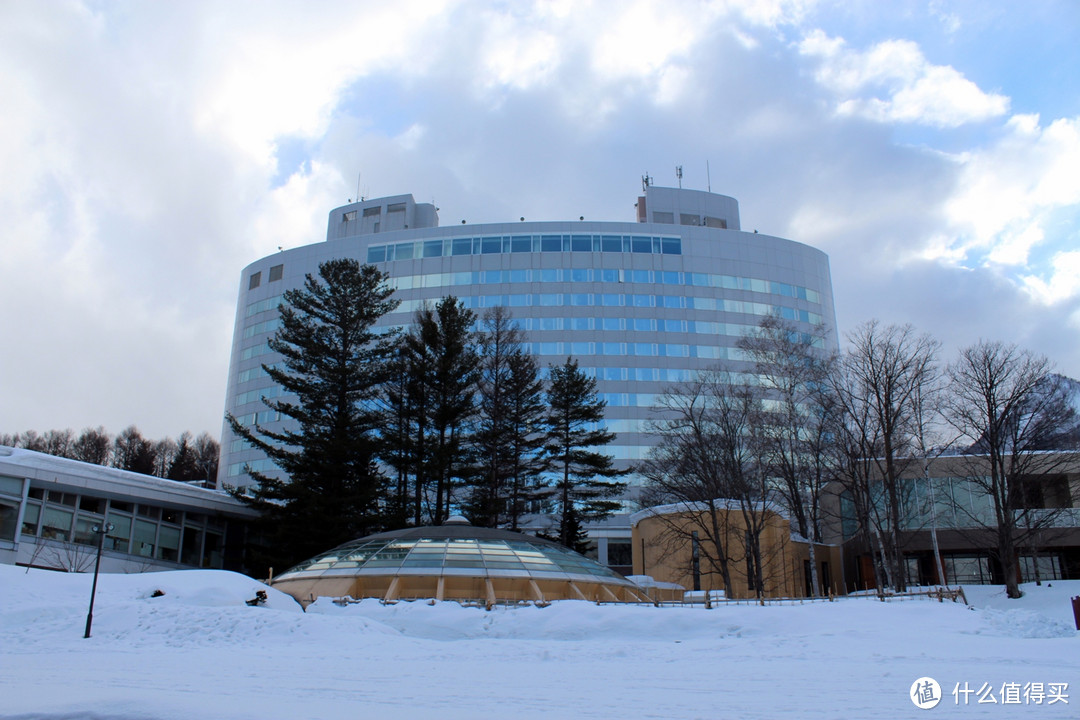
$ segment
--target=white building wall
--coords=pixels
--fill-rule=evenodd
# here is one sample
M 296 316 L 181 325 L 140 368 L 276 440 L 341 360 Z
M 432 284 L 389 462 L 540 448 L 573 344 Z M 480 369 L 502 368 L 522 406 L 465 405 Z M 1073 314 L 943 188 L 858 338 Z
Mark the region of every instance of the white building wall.
M 608 402 L 606 421 L 619 436 L 607 450 L 623 468 L 643 459 L 651 444 L 646 425 L 654 416 L 654 399 L 673 383 L 720 364 L 735 372 L 751 372 L 736 346 L 743 333 L 757 325 L 765 314 L 777 311 L 807 331 L 827 330 L 829 350 L 837 346 L 828 256 L 815 248 L 781 238 L 742 231 L 735 199 L 698 191 L 651 187 L 647 189 L 648 213 L 671 212 L 676 222 L 519 222 L 438 227 L 433 206 L 426 206 L 432 226 L 377 232 L 349 216 L 353 211 L 361 218 L 365 207 L 379 207 L 382 218 L 389 204 L 412 201 L 411 196 L 377 199 L 336 208 L 330 213 L 327 241 L 280 252 L 252 263 L 242 271 L 225 407 L 234 416 L 278 430 L 281 422 L 269 417 L 259 397 L 277 390 L 259 368 L 277 359 L 265 347 L 274 330 L 277 304 L 285 289 L 301 287 L 306 274 L 316 274 L 320 263 L 333 258 L 350 257 L 373 263 L 390 274 L 402 306 L 381 320 L 381 325 L 407 325 L 418 303 L 454 294 L 479 314 L 496 303 L 508 305 L 543 366 L 563 363 L 569 354 L 598 379 L 598 390 Z M 224 424 L 219 484 L 242 485 L 252 482 L 242 469 L 248 463 L 261 471 L 274 471 L 260 452 L 246 447 Z M 684 214 L 724 219 L 727 229 L 678 222 Z M 476 252 L 455 254 L 470 239 Z M 268 281 L 274 266 L 281 266 L 280 279 Z M 439 246 L 439 254 L 424 258 L 425 251 Z M 556 236 L 566 249 L 552 249 Z M 250 279 L 258 272 L 261 280 L 254 288 Z M 624 246 L 615 251 L 614 237 Z

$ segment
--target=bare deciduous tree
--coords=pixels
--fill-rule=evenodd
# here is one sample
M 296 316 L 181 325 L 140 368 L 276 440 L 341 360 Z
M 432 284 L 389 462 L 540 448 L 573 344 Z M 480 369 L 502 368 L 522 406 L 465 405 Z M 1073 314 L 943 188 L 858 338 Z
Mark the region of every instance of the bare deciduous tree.
M 999 342 L 982 341 L 961 351 L 959 359 L 947 367 L 951 390 L 946 400 L 945 417 L 961 436 L 972 443 L 968 453 L 970 469 L 968 482 L 990 498 L 992 517 L 981 517 L 979 513 L 969 512 L 969 520 L 988 531 L 981 536 L 993 538 L 987 549 L 1000 565 L 1008 597 L 1019 598 L 1018 549 L 1032 541 L 1033 536 L 1053 522 L 1053 514 L 1034 507 L 1032 478 L 1053 472 L 1061 457 L 1044 451 L 1053 449 L 1055 439 L 1074 417 L 1062 378 L 1052 374 L 1051 362 L 1016 346 Z
M 199 473 L 199 478 L 204 480 L 210 488 L 215 485 L 218 471 L 220 452 L 220 443 L 204 431 L 194 440 L 195 463 Z
M 657 442 L 645 463 L 639 469 L 647 481 L 646 502 L 676 504 L 676 513 L 657 515 L 666 527 L 661 539 L 670 549 L 695 543 L 708 572 L 718 573 L 728 594 L 733 592 L 732 578 L 744 573 L 751 593 L 760 598 L 766 593 L 771 558 L 767 557 L 760 541 L 768 522 L 767 512 L 774 494 L 754 439 L 761 429 L 754 424 L 761 419 L 760 395 L 752 388 L 735 384 L 730 373 L 712 371 L 700 374 L 697 380 L 674 388 L 661 398 L 660 406 L 667 417 L 654 423 Z M 679 510 L 701 515 L 700 523 L 687 523 Z M 733 522 L 736 511 L 741 522 Z
M 815 544 L 821 541 L 821 519 L 820 500 L 823 486 L 827 478 L 827 451 L 832 439 L 828 428 L 831 415 L 836 411 L 836 403 L 827 381 L 831 361 L 825 352 L 824 336 L 802 333 L 792 324 L 774 316 L 767 316 L 760 323 L 756 333 L 740 340 L 739 345 L 753 362 L 761 394 L 761 418 L 756 424 L 758 431 L 755 438 L 765 472 L 777 481 L 781 500 L 801 535 L 809 541 L 812 592 L 816 596 L 822 594 Z
M 74 449 L 74 436 L 73 431 L 69 429 L 63 430 L 49 430 L 43 436 L 43 452 L 57 457 L 72 458 Z
M 849 337 L 850 345 L 843 355 L 833 384 L 854 442 L 873 462 L 873 478 L 860 472 L 847 479 L 871 484 L 856 491 L 866 501 L 864 518 L 871 525 L 862 529 L 872 534 L 883 559 L 888 582 L 897 592 L 906 588 L 903 552 L 902 509 L 906 484 L 900 480 L 905 468 L 916 459 L 921 431 L 918 424 L 923 415 L 918 406 L 922 399 L 930 396 L 938 376 L 936 359 L 939 343 L 926 334 L 917 334 L 911 326 L 882 326 L 875 320 L 858 327 Z
M 100 465 L 108 465 L 110 458 L 112 441 L 104 427 L 100 426 L 96 428 L 85 428 L 74 442 L 72 457 L 77 460 Z

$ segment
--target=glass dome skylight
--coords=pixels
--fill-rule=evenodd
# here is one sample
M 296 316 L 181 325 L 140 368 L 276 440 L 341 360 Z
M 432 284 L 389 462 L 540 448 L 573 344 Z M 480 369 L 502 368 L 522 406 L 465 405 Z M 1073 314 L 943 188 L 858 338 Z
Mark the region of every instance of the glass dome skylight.
M 601 564 L 550 541 L 510 531 L 472 527 L 462 520 L 439 526 L 421 527 L 379 534 L 349 542 L 298 565 L 274 579 L 273 585 L 307 603 L 320 596 L 341 597 L 379 597 L 388 601 L 412 598 L 452 599 L 485 602 L 545 601 L 566 598 L 627 602 L 649 601 L 635 584 Z

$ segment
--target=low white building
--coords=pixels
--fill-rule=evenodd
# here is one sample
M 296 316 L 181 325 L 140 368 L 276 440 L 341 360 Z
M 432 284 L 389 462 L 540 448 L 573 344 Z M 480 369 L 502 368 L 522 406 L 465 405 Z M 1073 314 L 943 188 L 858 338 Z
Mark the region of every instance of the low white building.
M 226 493 L 180 482 L 53 456 L 28 450 L 0 446 L 0 562 L 78 572 L 92 569 L 99 539 L 93 528 L 113 525 L 104 538 L 101 569 L 105 572 L 134 572 L 191 567 L 241 569 L 245 525 L 257 513 Z

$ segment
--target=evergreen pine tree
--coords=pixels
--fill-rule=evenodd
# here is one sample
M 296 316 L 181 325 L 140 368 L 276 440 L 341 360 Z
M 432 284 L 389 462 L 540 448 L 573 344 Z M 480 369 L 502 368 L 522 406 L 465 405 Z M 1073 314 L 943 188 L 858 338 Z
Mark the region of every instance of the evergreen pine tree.
M 517 530 L 519 518 L 525 511 L 545 464 L 541 451 L 544 441 L 542 423 L 544 414 L 543 389 L 535 359 L 523 347 L 523 335 L 513 322 L 509 312 L 500 305 L 484 314 L 479 342 L 481 361 L 478 389 L 478 416 L 474 441 L 477 459 L 472 485 L 466 503 L 466 513 L 474 525 L 492 527 L 505 525 Z
M 195 450 L 192 445 L 190 432 L 184 431 L 176 444 L 176 449 L 169 460 L 166 476 L 169 479 L 186 482 L 201 479 Z
M 475 395 L 479 358 L 472 331 L 475 315 L 454 297 L 445 297 L 433 306 L 428 304 L 418 310 L 393 363 L 391 376 L 383 388 L 384 402 L 381 457 L 396 473 L 388 504 L 394 522 L 400 525 L 407 519 L 413 524 L 442 524 L 451 513 L 456 491 L 470 474 L 472 422 L 475 414 Z
M 580 552 L 586 550 L 583 526 L 586 521 L 603 519 L 618 509 L 619 503 L 613 499 L 625 489 L 625 483 L 610 481 L 629 472 L 615 469 L 610 456 L 591 450 L 609 444 L 616 435 L 594 425 L 602 420 L 606 403 L 597 397 L 596 381 L 583 373 L 575 360 L 568 358 L 562 366 L 550 366 L 548 397 L 547 432 L 545 448 L 551 462 L 551 470 L 555 476 L 554 499 L 560 521 L 558 541 Z
M 255 528 L 265 544 L 264 561 L 280 569 L 346 541 L 382 528 L 379 506 L 385 481 L 376 464 L 378 418 L 376 400 L 395 338 L 373 332 L 374 323 L 397 305 L 381 271 L 351 259 L 334 259 L 320 265 L 318 278 L 307 275 L 303 288 L 286 290 L 281 308 L 281 326 L 268 345 L 282 357 L 279 364 L 262 368 L 286 392 L 282 399 L 264 400 L 268 408 L 295 422 L 293 428 L 273 433 L 257 425 L 252 429 L 227 415 L 232 431 L 265 453 L 288 477 L 280 480 L 252 470 L 247 471 L 257 482 L 252 496 L 237 494 L 262 512 Z
M 112 455 L 113 467 L 148 475 L 153 475 L 156 457 L 153 442 L 143 437 L 138 429 L 133 425 L 125 429 L 115 438 Z

